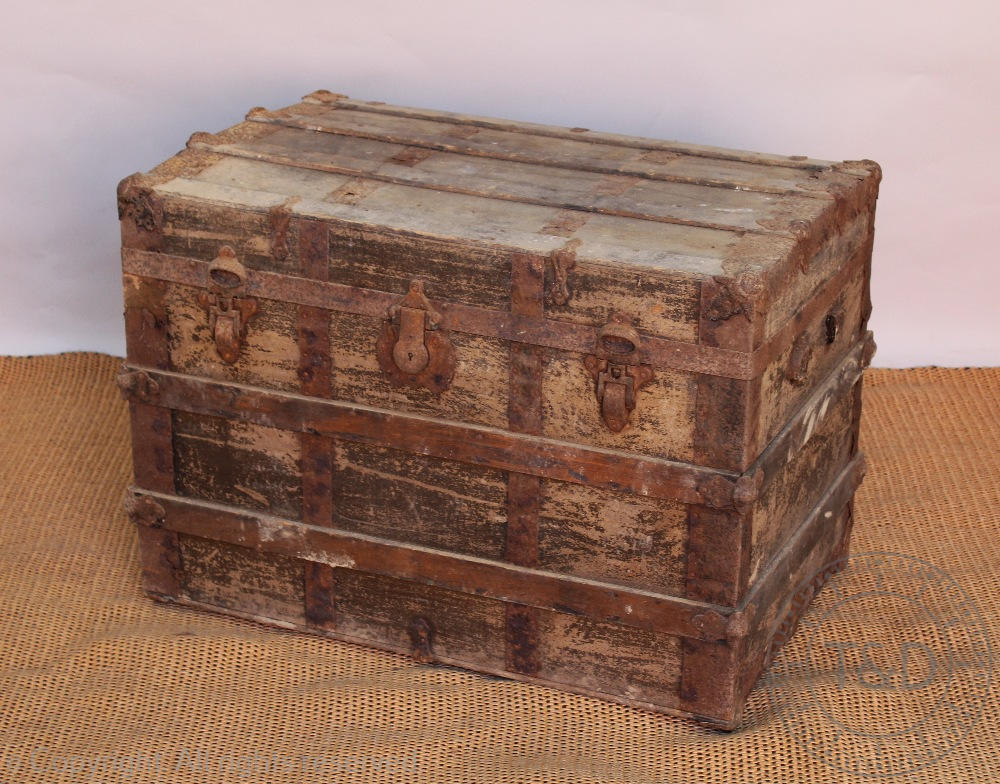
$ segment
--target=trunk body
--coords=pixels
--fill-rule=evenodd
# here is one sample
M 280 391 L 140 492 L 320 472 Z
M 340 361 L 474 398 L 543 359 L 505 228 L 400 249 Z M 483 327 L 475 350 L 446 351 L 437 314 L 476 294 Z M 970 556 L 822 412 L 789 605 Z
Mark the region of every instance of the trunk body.
M 136 483 L 128 504 L 140 534 L 146 588 L 152 596 L 624 702 L 732 728 L 768 655 L 778 612 L 793 585 L 847 553 L 853 494 L 864 468 L 857 446 L 862 371 L 871 357 L 868 286 L 879 168 L 869 161 L 835 164 L 363 103 L 321 91 L 282 111 L 252 110 L 245 122 L 219 134 L 195 134 L 181 154 L 119 186 L 128 356 L 120 381 L 131 405 Z

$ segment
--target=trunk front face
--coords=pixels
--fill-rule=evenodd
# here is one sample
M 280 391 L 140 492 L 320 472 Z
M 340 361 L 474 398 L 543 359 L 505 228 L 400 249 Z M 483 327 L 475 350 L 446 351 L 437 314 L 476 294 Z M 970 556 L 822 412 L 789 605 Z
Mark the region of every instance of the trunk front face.
M 462 137 L 458 151 L 426 148 L 417 122 L 394 144 L 378 136 L 401 118 L 387 113 L 369 139 L 292 130 L 313 108 L 307 106 L 202 140 L 147 178 L 130 178 L 120 188 L 128 359 L 121 381 L 131 403 L 137 488 L 129 511 L 139 525 L 146 587 L 157 596 L 565 688 L 732 727 L 767 653 L 768 635 L 789 578 L 844 552 L 850 528 L 850 499 L 862 471 L 857 446 L 861 370 L 867 362 L 868 289 L 874 191 L 866 184 L 837 199 L 815 196 L 812 168 L 763 175 L 761 160 L 699 161 L 697 155 L 632 150 L 607 173 L 599 161 L 545 170 L 559 194 L 544 192 L 538 159 L 571 143 L 543 135 L 531 153 L 514 149 L 510 130 L 489 127 Z M 797 239 L 744 227 L 731 190 L 684 182 L 704 177 L 708 165 L 723 184 L 748 178 L 747 208 L 765 225 L 807 214 L 812 228 Z M 723 225 L 707 226 L 696 205 L 714 188 Z M 320 118 L 344 130 L 359 117 L 334 113 Z M 666 225 L 673 247 L 665 257 L 655 255 Z M 617 257 L 631 246 L 644 261 Z M 595 139 L 573 154 L 595 155 Z

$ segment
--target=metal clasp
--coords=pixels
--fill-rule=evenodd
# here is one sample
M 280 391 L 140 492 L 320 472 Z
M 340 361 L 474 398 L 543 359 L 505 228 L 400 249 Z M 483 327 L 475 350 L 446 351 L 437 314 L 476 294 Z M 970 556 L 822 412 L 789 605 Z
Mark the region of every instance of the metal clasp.
M 408 294 L 398 303 L 390 307 L 388 314 L 390 320 L 396 324 L 398 331 L 397 339 L 392 351 L 392 356 L 398 368 L 405 373 L 418 374 L 426 368 L 430 361 L 430 354 L 425 342 L 425 332 L 438 329 L 441 317 L 426 297 L 422 281 L 415 280 L 410 282 Z
M 442 317 L 425 294 L 423 281 L 414 280 L 409 283 L 409 291 L 402 299 L 388 309 L 387 318 L 377 342 L 377 356 L 380 366 L 394 385 L 422 386 L 435 393 L 445 391 L 452 381 L 456 362 L 454 350 L 446 331 L 440 328 Z
M 214 290 L 199 292 L 199 302 L 209 315 L 209 328 L 212 334 L 218 354 L 223 361 L 233 364 L 238 360 L 248 323 L 258 312 L 258 304 L 255 299 L 236 295 L 245 292 L 246 271 L 243 265 L 237 260 L 235 252 L 230 246 L 224 245 L 209 267 L 209 274 Z
M 649 365 L 639 364 L 640 336 L 624 317 L 616 316 L 599 331 L 594 354 L 584 357 L 584 365 L 595 381 L 595 393 L 605 425 L 613 432 L 621 432 L 628 424 L 631 412 L 636 408 L 638 391 L 655 377 L 653 370 Z

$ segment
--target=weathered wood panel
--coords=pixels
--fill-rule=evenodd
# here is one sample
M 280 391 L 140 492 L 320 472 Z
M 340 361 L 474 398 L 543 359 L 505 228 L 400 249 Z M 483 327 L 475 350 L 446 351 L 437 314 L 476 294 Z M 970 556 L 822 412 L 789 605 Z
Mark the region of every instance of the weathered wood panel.
M 824 524 L 817 532 L 811 545 L 803 549 L 797 547 L 797 558 L 782 559 L 772 574 L 768 575 L 770 582 L 781 587 L 777 592 L 759 604 L 760 611 L 753 628 L 743 642 L 740 651 L 739 668 L 735 675 L 735 705 L 740 708 L 768 662 L 769 648 L 774 645 L 778 648 L 792 635 L 815 594 L 831 576 L 828 567 L 846 555 L 852 526 L 852 502 L 829 504 L 822 513 Z M 805 589 L 793 599 L 793 591 Z M 784 611 L 790 611 L 782 619 L 778 616 Z
M 295 305 L 269 300 L 258 299 L 259 310 L 247 326 L 246 336 L 236 364 L 229 364 L 222 360 L 216 348 L 208 314 L 199 301 L 199 289 L 170 283 L 167 289 L 166 300 L 171 370 L 198 376 L 288 391 L 298 391 L 300 383 L 297 373 L 299 353 L 297 342 L 298 309 Z
M 667 707 L 676 706 L 680 672 L 680 638 L 549 611 L 539 612 L 539 677 L 558 683 L 571 684 L 578 688 L 618 695 L 626 699 L 639 700 Z
M 593 212 L 687 224 L 768 233 L 788 232 L 791 220 L 813 220 L 828 204 L 810 195 L 796 196 L 717 188 L 692 183 L 649 180 L 622 174 L 608 174 L 546 165 L 543 160 L 529 163 L 446 152 L 365 138 L 323 133 L 304 133 L 299 129 L 273 126 L 273 132 L 255 139 L 236 143 L 198 142 L 200 146 L 218 153 L 310 169 L 467 194 Z
M 362 572 L 337 568 L 335 572 L 337 603 L 337 630 L 354 638 L 405 650 L 414 649 L 411 631 L 416 621 L 430 630 L 430 656 L 440 656 L 466 662 L 472 667 L 504 668 L 504 603 L 498 601 Z
M 546 289 L 550 293 L 546 314 L 549 319 L 599 326 L 606 324 L 614 314 L 624 314 L 634 318 L 640 331 L 678 341 L 695 342 L 698 336 L 699 286 L 694 279 L 662 272 L 619 268 L 578 260 L 568 273 L 569 300 L 563 305 L 552 299 L 555 273 L 551 262 L 546 265 Z
M 853 443 L 854 393 L 848 392 L 833 402 L 819 420 L 809 439 L 777 476 L 767 484 L 755 505 L 752 517 L 752 530 L 748 584 L 752 584 L 760 572 L 820 499 L 850 459 Z
M 180 495 L 242 506 L 296 519 L 301 518 L 300 439 L 298 434 L 259 425 L 179 412 L 173 412 L 175 482 Z
M 809 258 L 802 259 L 797 268 L 785 270 L 780 285 L 775 287 L 764 316 L 763 338 L 769 338 L 785 325 L 822 286 L 829 279 L 843 266 L 854 262 L 859 253 L 866 253 L 870 257 L 870 244 L 873 233 L 874 205 L 869 205 L 845 224 L 832 227 L 830 236 L 824 238 Z
M 335 528 L 500 560 L 503 556 L 506 519 L 506 472 L 339 440 L 335 442 L 333 501 Z
M 663 593 L 679 595 L 683 594 L 686 533 L 686 506 L 680 503 L 571 485 L 544 479 L 541 484 L 541 500 L 539 516 L 539 567 L 600 580 L 623 583 L 633 587 Z
M 240 261 L 249 269 L 271 270 L 288 274 L 296 274 L 298 266 L 295 236 L 288 239 L 291 252 L 281 260 L 272 254 L 272 232 L 266 209 L 255 211 L 195 200 L 168 197 L 164 199 L 165 222 L 162 252 L 210 261 L 216 257 L 221 246 L 228 245 L 234 249 Z M 274 197 L 274 204 L 280 204 L 286 197 Z
M 291 214 L 363 226 L 383 226 L 397 233 L 444 243 L 462 243 L 465 247 L 515 250 L 545 254 L 562 248 L 568 234 L 549 228 L 561 222 L 563 209 L 358 178 L 350 179 L 324 198 L 305 198 L 286 178 L 266 183 L 267 191 L 214 183 L 214 166 L 192 179 L 177 178 L 156 187 L 165 199 L 186 199 L 196 203 L 246 209 L 263 215 L 284 204 Z M 683 275 L 715 275 L 724 273 L 724 263 L 744 246 L 737 231 L 606 215 L 581 213 L 587 220 L 570 232 L 580 243 L 576 254 L 583 259 Z M 755 234 L 762 255 L 772 261 L 787 257 L 795 248 L 795 239 L 775 234 Z M 263 164 L 234 157 L 227 164 L 252 169 Z M 316 176 L 338 177 L 329 173 L 300 170 Z
M 263 554 L 247 548 L 215 542 L 182 534 L 179 538 L 183 567 L 182 589 L 192 600 L 267 619 L 289 623 L 303 623 L 305 619 L 302 571 L 301 563 L 295 559 L 272 554 Z
M 459 421 L 505 428 L 507 423 L 507 387 L 509 361 L 506 341 L 454 332 L 449 334 L 455 349 L 457 362 L 452 385 L 439 395 L 421 387 L 394 387 L 378 364 L 375 347 L 383 323 L 381 319 L 331 312 L 332 398 L 390 409 L 431 415 Z
M 863 293 L 867 286 L 867 268 L 856 255 L 853 261 L 853 270 L 840 294 L 827 309 L 821 311 L 808 321 L 797 325 L 797 338 L 784 348 L 768 367 L 759 381 L 760 399 L 755 438 L 749 441 L 748 457 L 753 458 L 770 442 L 809 393 L 843 358 L 849 349 L 862 335 L 863 313 Z M 809 347 L 798 355 L 807 357 L 807 361 L 799 361 L 795 355 L 801 346 Z M 799 379 L 795 378 L 796 369 L 801 369 Z
M 544 402 L 543 409 L 543 433 L 547 437 L 624 450 L 667 459 L 691 460 L 694 426 L 694 375 L 680 372 L 657 372 L 656 377 L 638 392 L 636 409 L 631 413 L 630 422 L 623 431 L 616 433 L 609 430 L 601 415 L 594 380 L 585 367 L 581 355 L 551 351 L 547 353 L 543 379 Z
M 425 238 L 343 227 L 331 231 L 330 254 L 330 281 L 358 287 L 405 294 L 412 279 L 419 278 L 425 282 L 425 289 L 430 300 L 444 300 L 503 310 L 508 308 L 510 292 L 510 255 L 499 250 Z
M 557 440 L 526 436 L 481 426 L 456 423 L 417 415 L 368 408 L 349 403 L 311 398 L 143 369 L 125 371 L 121 377 L 126 385 L 134 378 L 156 381 L 156 392 L 130 391 L 134 400 L 153 393 L 159 405 L 200 414 L 217 415 L 297 432 L 308 432 L 505 470 L 514 471 L 596 487 L 725 508 L 733 503 L 737 477 L 689 463 L 635 455 L 625 451 L 588 447 Z
M 410 145 L 523 162 L 544 162 L 548 165 L 610 173 L 624 173 L 683 182 L 709 183 L 773 193 L 793 191 L 824 196 L 813 170 L 707 157 L 664 154 L 650 155 L 650 150 L 587 140 L 579 140 L 445 122 L 413 117 L 403 117 L 325 106 L 299 104 L 276 112 L 254 115 L 253 120 Z
M 335 105 L 341 108 L 457 124 L 461 127 L 478 127 L 541 135 L 565 139 L 583 140 L 668 153 L 699 156 L 722 160 L 732 160 L 769 165 L 804 169 L 812 171 L 829 169 L 830 161 L 812 159 L 802 155 L 781 155 L 723 148 L 676 141 L 649 138 L 598 131 L 577 127 L 572 128 L 423 108 L 392 105 L 379 101 L 359 100 L 325 90 L 318 90 L 302 98 L 302 103 L 291 108 L 315 109 L 315 105 L 328 106 Z M 251 112 L 251 118 L 259 114 Z M 263 112 L 265 118 L 271 113 Z

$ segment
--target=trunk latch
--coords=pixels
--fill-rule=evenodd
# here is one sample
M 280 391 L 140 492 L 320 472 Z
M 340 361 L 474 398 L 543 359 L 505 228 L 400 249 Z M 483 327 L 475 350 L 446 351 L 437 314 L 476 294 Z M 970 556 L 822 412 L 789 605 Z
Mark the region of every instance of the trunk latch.
M 631 412 L 636 408 L 637 392 L 654 378 L 653 369 L 648 365 L 639 363 L 640 339 L 638 332 L 623 317 L 616 317 L 599 330 L 594 354 L 585 357 L 584 362 L 586 368 L 596 382 L 595 390 L 602 417 L 607 427 L 613 432 L 621 432 L 628 424 Z
M 442 316 L 426 296 L 423 281 L 412 280 L 406 295 L 390 307 L 376 346 L 379 365 L 396 387 L 405 385 L 423 387 L 438 395 L 449 387 L 453 378 L 456 361 L 454 349 L 446 331 L 440 328 Z
M 217 352 L 222 360 L 233 365 L 239 358 L 241 347 L 246 335 L 247 323 L 257 314 L 258 306 L 256 299 L 236 295 L 244 293 L 246 281 L 246 269 L 237 259 L 235 251 L 225 244 L 208 268 L 213 290 L 199 292 L 199 302 L 209 315 L 209 328 L 212 333 Z

